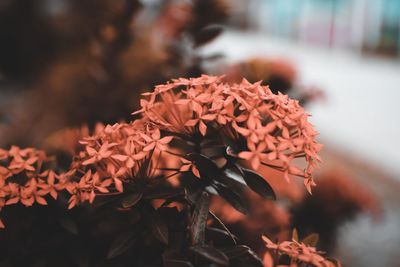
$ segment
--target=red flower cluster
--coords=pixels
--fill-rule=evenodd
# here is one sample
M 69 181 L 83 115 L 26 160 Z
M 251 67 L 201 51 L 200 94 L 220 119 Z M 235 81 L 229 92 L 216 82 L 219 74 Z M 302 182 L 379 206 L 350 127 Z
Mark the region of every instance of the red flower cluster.
M 226 147 L 226 153 L 237 160 L 248 160 L 255 170 L 262 164 L 284 172 L 286 176 L 290 174 L 304 177 L 306 186 L 309 191 L 314 183 L 311 175 L 319 158 L 317 153 L 322 147 L 314 140 L 317 133 L 307 120 L 308 116 L 296 101 L 282 94 L 276 95 L 259 83 L 252 84 L 244 80 L 241 84 L 230 85 L 222 82 L 222 77 L 203 76 L 193 79 L 179 79 L 167 84 L 157 86 L 154 92 L 145 94 L 148 98 L 141 100 L 142 109 L 136 112 L 142 114 L 142 118 L 131 123 L 124 123 L 105 126 L 102 130 L 97 130 L 93 136 L 83 138 L 80 142 L 86 148 L 76 156 L 70 169 L 65 173 L 58 174 L 43 166 L 48 160 L 44 152 L 29 148 L 22 150 L 14 146 L 8 151 L 0 149 L 0 207 L 20 202 L 29 207 L 35 202 L 46 206 L 45 195 L 50 194 L 53 198 L 57 198 L 58 191 L 67 190 L 71 196 L 69 200 L 69 209 L 84 201 L 94 202 L 96 195 L 118 194 L 124 191 L 124 185 L 132 185 L 167 171 L 176 171 L 172 175 L 190 171 L 196 176 L 200 176 L 199 169 L 188 155 L 193 152 L 200 153 L 205 140 L 207 148 L 215 149 L 219 147 Z M 294 158 L 304 158 L 308 164 L 303 170 L 293 164 Z M 173 140 L 180 141 L 184 140 L 191 151 L 178 146 L 172 147 L 168 144 Z M 173 163 L 173 168 L 160 168 L 160 162 Z M 171 151 L 176 149 L 185 151 L 180 154 Z M 201 140 L 196 143 L 190 140 Z
M 45 152 L 31 148 L 21 149 L 13 145 L 9 150 L 0 149 L 0 210 L 5 206 L 20 203 L 26 206 L 31 206 L 36 202 L 41 205 L 46 205 L 48 201 L 43 197 L 50 194 L 55 200 L 58 195 L 58 191 L 62 190 L 68 185 L 64 175 L 58 175 L 52 170 L 46 167 L 51 163 Z M 0 220 L 0 228 L 4 226 Z
M 181 134 L 192 136 L 196 134 L 206 137 L 218 133 L 220 142 L 240 143 L 244 142 L 248 145 L 230 153 L 237 158 L 250 161 L 252 168 L 256 169 L 262 164 L 284 172 L 286 179 L 289 174 L 304 177 L 304 182 L 309 192 L 315 184 L 311 176 L 319 158 L 317 154 L 322 146 L 315 141 L 317 133 L 308 121 L 308 116 L 298 102 L 282 94 L 275 95 L 265 86 L 261 86 L 261 82 L 252 84 L 245 80 L 238 84 L 230 85 L 223 82 L 222 77 L 216 77 L 203 75 L 199 78 L 173 80 L 173 82 L 157 86 L 154 92 L 144 94 L 148 98 L 141 100 L 141 109 L 133 114 L 141 113 L 144 120 L 154 124 L 165 132 Z M 305 158 L 307 165 L 305 169 L 301 169 L 293 164 L 293 160 L 297 158 Z
M 92 203 L 96 195 L 101 194 L 118 193 L 123 192 L 123 184 L 131 184 L 140 179 L 148 178 L 154 176 L 157 171 L 156 165 L 153 155 L 158 155 L 166 149 L 166 145 L 172 140 L 173 136 L 168 136 L 161 138 L 160 130 L 144 124 L 139 120 L 131 123 L 124 123 L 111 125 L 107 125 L 104 130 L 92 136 L 84 138 L 79 142 L 85 146 L 85 150 L 80 153 L 78 157 L 72 165 L 73 176 L 71 178 L 71 186 L 66 188 L 71 195 L 69 202 L 69 208 L 74 207 L 78 203 L 86 201 Z

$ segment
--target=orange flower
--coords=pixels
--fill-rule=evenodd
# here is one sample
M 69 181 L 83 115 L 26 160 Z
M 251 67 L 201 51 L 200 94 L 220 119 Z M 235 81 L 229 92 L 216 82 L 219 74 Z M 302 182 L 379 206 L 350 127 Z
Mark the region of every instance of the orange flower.
M 251 161 L 251 165 L 253 169 L 257 170 L 259 167 L 261 162 L 265 161 L 267 159 L 267 155 L 263 153 L 267 146 L 266 143 L 259 143 L 256 147 L 255 143 L 251 142 L 248 142 L 248 147 L 250 151 L 244 151 L 239 153 L 238 156 L 239 158 Z

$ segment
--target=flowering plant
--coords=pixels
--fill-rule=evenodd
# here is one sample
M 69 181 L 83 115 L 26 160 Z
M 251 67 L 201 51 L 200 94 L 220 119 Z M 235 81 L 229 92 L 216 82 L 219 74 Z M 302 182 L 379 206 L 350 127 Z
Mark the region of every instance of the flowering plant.
M 47 157 L 41 152 L 32 149 L 22 150 L 14 147 L 9 151 L 1 151 L 0 188 L 1 207 L 19 202 L 29 206 L 36 202 L 43 205 L 47 204 L 45 197 L 49 193 L 54 199 L 61 193 L 65 198 L 69 209 L 75 207 L 91 209 L 101 214 L 100 210 L 114 210 L 127 215 L 121 231 L 114 236 L 107 253 L 107 259 L 115 263 L 122 259 L 135 259 L 135 263 L 171 266 L 262 266 L 262 261 L 249 247 L 239 244 L 237 239 L 214 213 L 210 211 L 211 194 L 219 196 L 237 210 L 245 214 L 250 212 L 244 194 L 251 190 L 262 198 L 272 200 L 276 198 L 275 192 L 266 179 L 256 172 L 261 165 L 283 172 L 285 179 L 292 175 L 301 177 L 309 193 L 314 185 L 312 174 L 319 160 L 318 153 L 322 146 L 315 139 L 317 133 L 308 121 L 308 116 L 298 102 L 280 94 L 273 94 L 267 87 L 257 83 L 252 84 L 245 80 L 238 84 L 231 85 L 223 82 L 223 77 L 203 76 L 198 78 L 173 80 L 169 83 L 157 86 L 153 92 L 144 93 L 140 109 L 132 114 L 141 116 L 132 122 L 107 125 L 93 135 L 84 137 L 80 142 L 84 149 L 75 156 L 69 169 L 62 171 L 43 167 Z M 138 253 L 137 247 L 155 247 L 150 255 Z M 298 163 L 299 159 L 304 159 L 303 166 Z

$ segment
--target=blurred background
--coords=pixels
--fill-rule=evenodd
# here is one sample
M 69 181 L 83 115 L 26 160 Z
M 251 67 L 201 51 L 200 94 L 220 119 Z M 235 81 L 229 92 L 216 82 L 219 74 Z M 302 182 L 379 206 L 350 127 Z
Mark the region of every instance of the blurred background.
M 400 146 L 398 140 L 400 130 L 400 0 L 195 0 L 191 1 L 129 0 L 1 0 L 0 6 L 0 146 L 20 145 L 41 147 L 58 155 L 72 150 L 71 130 L 78 132 L 84 127 L 93 128 L 98 122 L 109 123 L 132 119 L 130 113 L 139 106 L 140 93 L 151 90 L 153 86 L 178 77 L 194 77 L 203 74 L 225 74 L 228 82 L 240 81 L 243 76 L 252 82 L 263 80 L 273 91 L 286 93 L 302 102 L 320 134 L 320 141 L 326 145 L 322 156 L 324 160 L 318 175 L 318 187 L 313 197 L 307 196 L 300 188 L 290 191 L 277 174 L 265 173 L 273 178 L 281 201 L 278 207 L 265 206 L 268 216 L 262 231 L 281 236 L 280 229 L 298 228 L 300 233 L 318 232 L 322 248 L 343 261 L 344 266 L 400 266 L 398 255 L 400 251 Z M 225 215 L 235 229 L 254 229 L 239 217 Z

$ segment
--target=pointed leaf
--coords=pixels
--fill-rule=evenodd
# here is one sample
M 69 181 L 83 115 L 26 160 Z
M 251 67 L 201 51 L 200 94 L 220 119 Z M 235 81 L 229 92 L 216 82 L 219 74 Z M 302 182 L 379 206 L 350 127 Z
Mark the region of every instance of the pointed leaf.
M 201 246 L 197 246 L 190 248 L 190 250 L 201 256 L 206 259 L 216 264 L 224 266 L 228 266 L 229 264 L 229 258 L 222 252 L 215 248 L 211 246 L 205 245 Z
M 240 212 L 244 214 L 247 214 L 248 208 L 247 203 L 238 195 L 229 188 L 224 185 L 217 183 L 213 185 L 214 188 L 223 199 L 227 201 L 230 205 Z
M 251 189 L 258 194 L 263 197 L 267 199 L 274 200 L 276 200 L 276 196 L 275 193 L 272 188 L 269 184 L 262 176 L 251 170 L 246 169 L 242 168 L 243 173 L 244 175 L 243 177 L 250 189 Z

